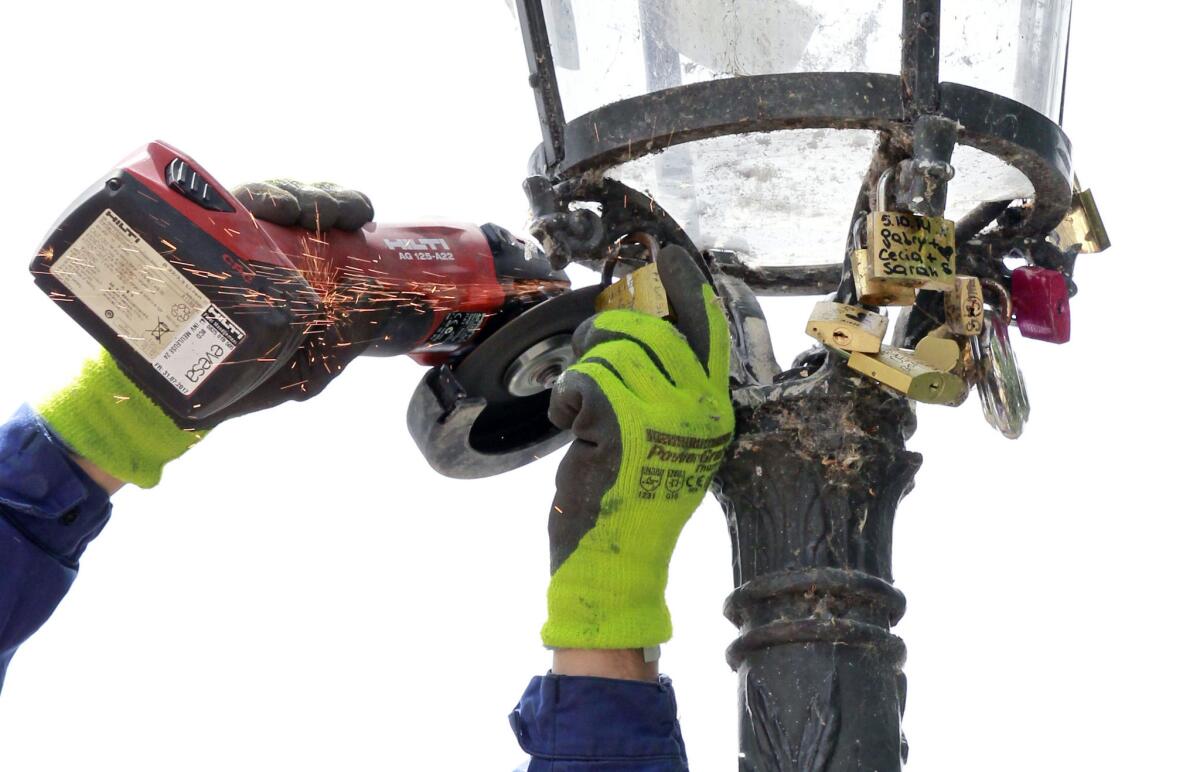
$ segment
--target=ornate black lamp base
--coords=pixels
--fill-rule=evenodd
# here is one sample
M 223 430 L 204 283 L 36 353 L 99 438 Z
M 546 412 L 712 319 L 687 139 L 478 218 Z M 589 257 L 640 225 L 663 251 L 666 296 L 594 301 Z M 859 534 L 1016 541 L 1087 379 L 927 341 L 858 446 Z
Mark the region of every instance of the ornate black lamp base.
M 737 438 L 714 486 L 727 515 L 733 546 L 735 590 L 726 601 L 726 615 L 741 629 L 728 651 L 729 663 L 740 671 L 740 769 L 755 772 L 900 770 L 906 750 L 900 724 L 905 695 L 903 642 L 889 631 L 904 613 L 904 596 L 891 585 L 892 526 L 898 502 L 911 488 L 922 457 L 903 448 L 915 428 L 915 415 L 908 400 L 865 382 L 834 356 L 809 377 L 789 377 L 773 385 L 736 388 Z

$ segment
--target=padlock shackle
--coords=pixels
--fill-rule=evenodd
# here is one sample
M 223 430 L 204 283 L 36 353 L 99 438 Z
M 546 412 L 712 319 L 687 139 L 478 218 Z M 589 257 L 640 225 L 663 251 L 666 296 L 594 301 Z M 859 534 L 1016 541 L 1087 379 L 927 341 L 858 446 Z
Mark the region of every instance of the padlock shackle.
M 887 200 L 887 186 L 891 182 L 894 171 L 894 167 L 889 167 L 882 172 L 879 177 L 876 188 L 876 211 L 888 211 Z
M 1013 313 L 1013 304 L 1011 295 L 1003 283 L 993 278 L 980 277 L 980 282 L 983 286 L 985 290 L 984 297 L 986 303 L 987 299 L 986 289 L 991 289 L 1003 299 L 1004 317 L 1009 325 L 1012 325 Z M 998 313 L 1000 309 L 996 309 Z
M 852 244 L 854 250 L 862 250 L 867 248 L 866 241 L 867 214 L 859 214 L 852 224 Z

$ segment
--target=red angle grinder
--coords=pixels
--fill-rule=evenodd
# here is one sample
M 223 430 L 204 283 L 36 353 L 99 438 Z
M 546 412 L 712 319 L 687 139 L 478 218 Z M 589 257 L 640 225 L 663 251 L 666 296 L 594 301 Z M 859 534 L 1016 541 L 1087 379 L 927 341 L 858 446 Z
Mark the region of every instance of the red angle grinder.
M 314 232 L 259 221 L 194 160 L 162 142 L 142 147 L 82 194 L 52 228 L 30 268 L 38 285 L 109 351 L 125 373 L 182 426 L 198 426 L 280 371 L 313 331 L 315 318 L 328 316 L 330 304 L 368 305 L 365 355 L 407 354 L 429 369 L 409 404 L 408 425 L 420 449 L 435 469 L 452 477 L 482 477 L 515 468 L 555 449 L 568 440 L 546 418 L 550 383 L 573 359 L 569 336 L 593 312 L 598 286 L 572 292 L 566 274 L 553 270 L 543 256 L 498 227 L 455 224 L 368 224 L 359 231 Z

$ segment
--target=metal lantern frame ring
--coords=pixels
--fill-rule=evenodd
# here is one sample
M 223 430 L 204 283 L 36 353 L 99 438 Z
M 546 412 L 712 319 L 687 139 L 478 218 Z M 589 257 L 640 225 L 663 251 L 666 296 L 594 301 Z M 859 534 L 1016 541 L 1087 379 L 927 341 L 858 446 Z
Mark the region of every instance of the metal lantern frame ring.
M 713 487 L 729 519 L 736 589 L 726 601 L 725 614 L 741 629 L 727 656 L 740 678 L 741 770 L 900 770 L 908 751 L 900 725 L 905 700 L 904 645 L 890 630 L 904 613 L 904 596 L 891 583 L 891 529 L 897 505 L 912 486 L 922 458 L 903 447 L 915 429 L 915 413 L 905 397 L 864 383 L 835 356 L 801 355 L 791 370 L 779 373 L 755 294 L 809 295 L 836 292 L 838 300 L 854 300 L 846 262 L 760 268 L 714 251 L 701 260 L 713 273 L 732 319 L 735 349 L 744 362 L 734 370 L 737 438 Z M 1004 161 L 1023 173 L 1035 191 L 1031 202 L 1005 213 L 1011 201 L 983 204 L 957 221 L 959 249 L 1003 214 L 1000 245 L 1037 245 L 1065 218 L 1073 203 L 1071 144 L 1058 123 L 1019 101 L 977 88 L 939 81 L 941 8 L 940 0 L 901 0 L 900 73 L 809 72 L 732 77 L 672 87 L 604 105 L 567 122 L 565 118 L 542 0 L 516 0 L 543 137 L 531 158 L 527 184 L 535 230 L 552 255 L 597 265 L 579 246 L 612 237 L 614 222 L 662 220 L 659 234 L 700 254 L 680 227 L 644 195 L 631 191 L 636 211 L 598 217 L 569 219 L 572 203 L 602 199 L 605 185 L 628 189 L 603 175 L 617 165 L 688 142 L 722 136 L 797 129 L 873 129 L 880 138 L 847 227 L 874 201 L 876 184 L 885 170 L 911 160 L 910 169 L 948 168 L 955 144 L 970 146 Z M 943 214 L 946 179 L 926 178 L 923 194 L 896 201 L 918 214 Z M 902 346 L 916 340 L 902 318 L 895 330 Z M 560 217 L 549 242 L 538 224 Z
M 914 123 L 920 115 L 936 115 L 958 124 L 956 142 L 995 156 L 1023 173 L 1034 187 L 1033 208 L 1019 228 L 1019 234 L 1040 238 L 1061 222 L 1071 206 L 1073 178 L 1070 141 L 1059 125 L 1035 109 L 1013 99 L 969 86 L 939 81 L 940 2 L 936 0 L 902 0 L 901 73 L 806 72 L 724 78 L 669 88 L 607 104 L 569 121 L 565 119 L 545 17 L 540 0 L 519 0 L 517 7 L 544 140 L 530 158 L 530 172 L 558 180 L 601 174 L 614 166 L 688 142 L 727 135 L 795 129 L 870 129 L 911 147 Z M 772 277 L 749 268 L 747 284 L 769 289 Z M 802 275 L 829 276 L 829 263 L 791 269 Z M 802 294 L 820 294 L 827 291 L 823 286 Z

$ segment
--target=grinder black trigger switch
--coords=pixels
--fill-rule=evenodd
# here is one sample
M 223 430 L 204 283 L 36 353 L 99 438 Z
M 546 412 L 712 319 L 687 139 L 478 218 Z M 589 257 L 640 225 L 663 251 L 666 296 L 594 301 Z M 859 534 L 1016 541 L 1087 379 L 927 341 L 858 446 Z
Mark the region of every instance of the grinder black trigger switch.
M 218 193 L 215 187 L 182 158 L 176 157 L 167 167 L 165 174 L 167 185 L 197 205 L 213 211 L 234 212 L 234 207 Z

